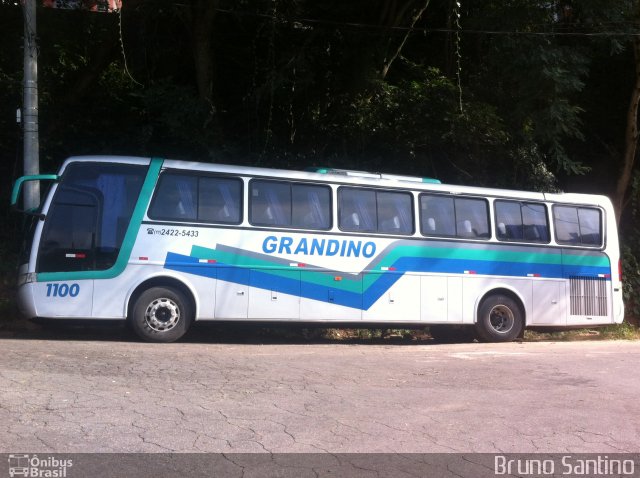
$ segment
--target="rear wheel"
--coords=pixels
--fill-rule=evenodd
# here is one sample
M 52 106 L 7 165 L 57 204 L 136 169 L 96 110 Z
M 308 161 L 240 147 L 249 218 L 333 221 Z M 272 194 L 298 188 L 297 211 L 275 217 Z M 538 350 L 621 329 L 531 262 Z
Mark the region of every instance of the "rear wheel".
M 478 336 L 482 341 L 489 342 L 507 342 L 515 339 L 522 333 L 524 326 L 524 319 L 520 308 L 516 301 L 509 297 L 504 295 L 497 294 L 487 298 L 481 303 L 478 314 L 478 319 L 476 325 L 476 329 Z
M 182 337 L 187 331 L 192 321 L 192 314 L 190 303 L 182 292 L 176 289 L 167 287 L 153 287 L 143 292 L 137 299 L 133 307 L 130 319 L 131 325 L 136 334 L 145 341 L 156 342 L 173 342 Z

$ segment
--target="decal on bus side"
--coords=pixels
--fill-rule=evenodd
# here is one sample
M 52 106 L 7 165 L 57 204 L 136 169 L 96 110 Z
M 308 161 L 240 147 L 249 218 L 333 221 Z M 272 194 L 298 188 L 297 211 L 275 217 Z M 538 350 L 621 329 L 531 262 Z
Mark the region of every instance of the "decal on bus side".
M 374 242 L 370 241 L 365 242 L 349 240 L 323 239 L 308 239 L 304 237 L 295 240 L 293 237 L 284 236 L 279 238 L 275 236 L 269 236 L 264 239 L 262 246 L 263 252 L 267 254 L 283 254 L 333 256 L 339 255 L 341 257 L 361 257 L 370 258 L 374 256 L 376 251 L 376 246 Z
M 68 296 L 71 297 L 75 297 L 79 295 L 80 289 L 79 284 L 75 283 L 71 284 L 61 283 L 47 283 L 47 288 L 46 297 L 59 297 L 63 298 Z

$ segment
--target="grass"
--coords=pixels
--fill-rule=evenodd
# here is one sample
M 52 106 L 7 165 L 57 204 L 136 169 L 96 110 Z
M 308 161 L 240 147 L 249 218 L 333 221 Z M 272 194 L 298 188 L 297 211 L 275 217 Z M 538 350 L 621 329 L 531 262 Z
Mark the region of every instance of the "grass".
M 525 331 L 525 341 L 569 341 L 592 340 L 640 340 L 640 328 L 633 325 L 626 321 L 621 324 L 618 324 L 595 328 L 590 328 L 547 332 Z
M 360 341 L 408 341 L 419 342 L 431 339 L 426 327 L 419 329 L 369 329 L 347 328 L 301 328 L 293 326 L 266 328 L 260 330 L 259 335 L 296 340 Z M 551 332 L 525 331 L 524 342 L 554 341 L 619 340 L 640 340 L 640 328 L 624 321 L 624 323 L 602 327 L 567 330 Z
M 626 321 L 621 324 L 613 325 L 602 328 L 599 332 L 600 332 L 603 339 L 620 340 L 640 340 L 640 328 L 632 325 Z

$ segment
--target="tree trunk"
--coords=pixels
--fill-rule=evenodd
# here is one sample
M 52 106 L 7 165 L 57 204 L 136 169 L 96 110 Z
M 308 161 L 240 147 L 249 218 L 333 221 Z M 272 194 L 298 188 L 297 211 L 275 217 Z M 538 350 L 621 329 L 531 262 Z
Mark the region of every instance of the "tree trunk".
M 419 20 L 424 12 L 428 7 L 430 0 L 425 0 L 423 6 L 418 9 L 414 14 L 411 19 L 411 23 L 404 36 L 401 42 L 395 51 L 389 59 L 384 59 L 380 74 L 380 77 L 383 81 L 386 77 L 393 63 L 401 53 L 401 52 L 413 29 L 418 20 Z
M 213 22 L 218 4 L 218 0 L 193 0 L 191 6 L 192 47 L 198 92 L 200 99 L 212 104 L 213 90 L 213 79 L 214 75 L 212 55 L 211 39 L 213 28 Z
M 635 62 L 635 80 L 627 114 L 627 124 L 625 138 L 625 149 L 622 170 L 618 178 L 614 199 L 614 204 L 617 222 L 619 223 L 622 212 L 627 202 L 626 200 L 628 188 L 631 181 L 636 156 L 638 140 L 638 112 L 640 100 L 640 38 L 634 36 L 633 47 Z

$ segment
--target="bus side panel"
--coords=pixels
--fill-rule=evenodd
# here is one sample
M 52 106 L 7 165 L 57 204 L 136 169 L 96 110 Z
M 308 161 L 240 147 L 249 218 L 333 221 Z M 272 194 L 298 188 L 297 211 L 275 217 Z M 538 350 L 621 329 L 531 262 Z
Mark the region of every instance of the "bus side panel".
M 212 241 L 213 229 L 178 226 L 173 227 L 142 225 L 131 253 L 128 268 L 112 284 L 101 287 L 102 294 L 94 301 L 109 309 L 109 296 L 114 288 L 126 294 L 126 300 L 141 284 L 153 278 L 161 284 L 164 277 L 176 280 L 189 290 L 196 305 L 195 320 L 212 320 L 215 316 L 217 272 L 216 264 L 187 255 L 198 242 L 197 236 L 204 242 Z M 127 307 L 122 308 L 122 302 L 119 310 L 112 309 L 109 313 L 116 313 L 126 318 Z M 174 235 L 160 234 L 168 231 L 174 232 Z M 180 235 L 175 234 L 176 230 Z
M 461 323 L 463 315 L 462 308 L 462 277 L 456 276 L 430 275 L 421 277 L 421 310 L 420 319 L 425 322 L 430 323 Z
M 463 281 L 463 323 L 470 324 L 477 322 L 477 315 L 478 309 L 483 298 L 493 293 L 500 289 L 508 290 L 517 297 L 524 307 L 525 318 L 527 325 L 532 314 L 531 303 L 532 293 L 531 280 L 526 278 L 493 278 L 484 276 L 466 275 Z
M 223 266 L 217 269 L 218 276 L 218 280 L 216 284 L 215 302 L 215 318 L 224 320 L 231 319 L 248 319 L 249 297 L 249 287 L 250 269 Z
M 400 274 L 396 272 L 367 272 L 366 276 L 366 280 L 371 283 L 374 288 L 376 283 L 384 287 L 384 281 L 389 280 L 395 282 L 390 288 L 380 295 L 378 299 L 369 308 L 365 308 L 362 315 L 363 320 L 368 321 L 403 322 L 412 322 L 420 320 L 420 310 L 421 300 L 420 285 L 421 277 L 417 275 L 406 274 Z M 399 278 L 391 276 L 400 276 Z M 367 296 L 365 292 L 365 301 Z
M 36 304 L 35 311 L 37 317 L 52 318 L 58 317 L 63 318 L 88 318 L 92 317 L 93 294 L 94 280 L 77 280 L 75 281 L 37 282 L 31 284 L 31 289 L 33 296 L 34 303 Z
M 531 325 L 538 325 L 561 326 L 566 325 L 567 319 L 567 304 L 565 286 L 566 288 L 566 281 L 560 280 L 532 279 L 532 300 L 531 305 L 532 313 L 530 318 L 527 322 Z
M 94 286 L 93 307 L 91 316 L 98 319 L 126 319 L 128 310 L 129 302 L 134 291 L 143 283 L 152 279 L 160 279 L 160 284 L 168 279 L 181 283 L 192 295 L 196 306 L 195 319 L 213 319 L 215 301 L 215 279 L 183 274 L 167 270 L 160 264 L 131 264 L 117 278 L 96 280 Z
M 614 298 L 613 294 L 611 262 L 608 255 L 603 252 L 586 250 L 562 248 L 562 256 L 563 274 L 567 283 L 566 295 L 569 299 L 569 312 L 566 325 L 601 325 L 613 323 L 612 303 Z
M 258 269 L 251 269 L 249 281 L 251 287 L 249 291 L 248 318 L 255 319 L 297 320 L 300 316 L 300 272 L 296 270 L 278 270 L 276 275 L 269 275 L 265 278 L 272 283 L 268 289 L 261 286 L 264 282 L 265 271 Z
M 362 276 L 348 273 L 316 271 L 301 271 L 301 291 L 300 314 L 301 320 L 320 321 L 359 321 L 362 317 Z
M 123 305 L 126 301 L 126 294 L 134 278 L 131 267 L 127 267 L 124 272 L 114 279 L 103 279 L 95 281 L 93 302 L 92 317 L 99 319 L 125 319 L 125 314 Z

